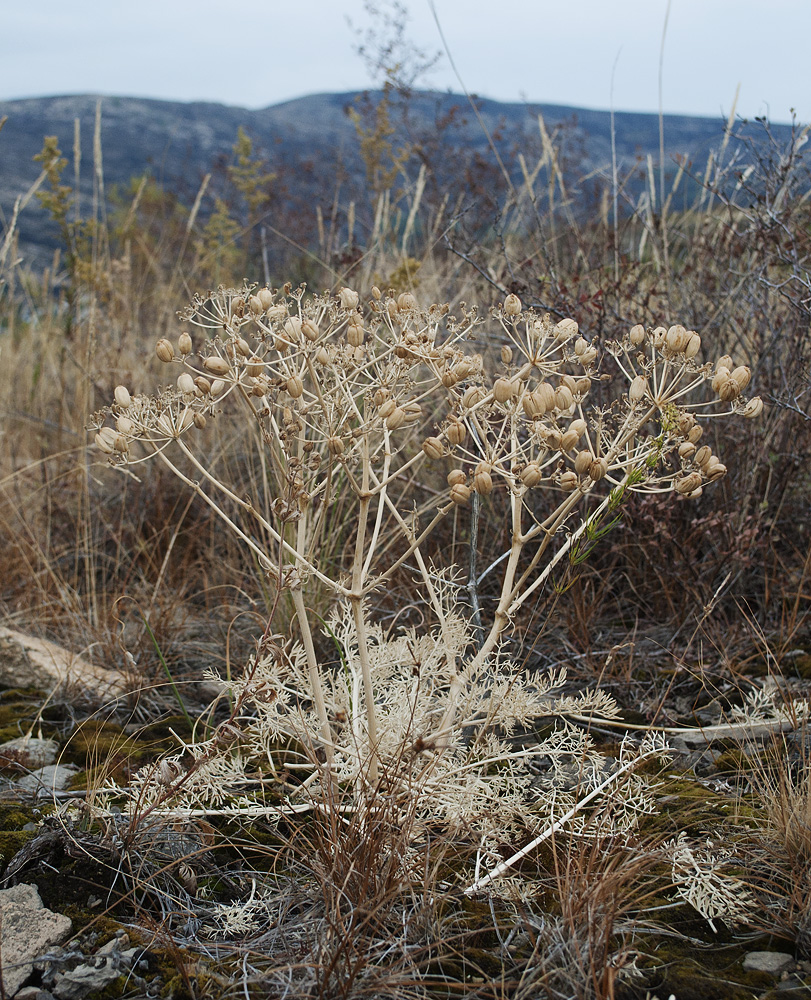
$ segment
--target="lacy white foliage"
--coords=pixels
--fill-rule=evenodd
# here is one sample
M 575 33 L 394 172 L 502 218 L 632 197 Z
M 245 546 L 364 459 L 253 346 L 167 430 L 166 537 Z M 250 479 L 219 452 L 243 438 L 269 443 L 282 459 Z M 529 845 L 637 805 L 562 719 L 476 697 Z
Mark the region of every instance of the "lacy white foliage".
M 742 881 L 723 871 L 729 863 L 730 854 L 708 839 L 702 849 L 688 844 L 685 833 L 681 833 L 677 839 L 665 845 L 665 850 L 670 851 L 673 881 L 679 895 L 699 912 L 715 931 L 714 919 L 721 919 L 730 924 L 743 923 L 751 914 L 755 906 L 754 897 Z

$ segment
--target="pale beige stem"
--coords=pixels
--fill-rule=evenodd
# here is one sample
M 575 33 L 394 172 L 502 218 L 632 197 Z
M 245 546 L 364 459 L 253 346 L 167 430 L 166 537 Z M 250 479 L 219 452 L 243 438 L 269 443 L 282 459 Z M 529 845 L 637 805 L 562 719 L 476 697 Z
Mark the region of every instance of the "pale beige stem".
M 321 735 L 327 758 L 327 768 L 331 774 L 333 762 L 333 739 L 325 702 L 319 667 L 300 583 L 296 583 L 291 588 L 291 594 L 296 611 L 300 631 L 307 661 L 311 692 L 321 728 Z

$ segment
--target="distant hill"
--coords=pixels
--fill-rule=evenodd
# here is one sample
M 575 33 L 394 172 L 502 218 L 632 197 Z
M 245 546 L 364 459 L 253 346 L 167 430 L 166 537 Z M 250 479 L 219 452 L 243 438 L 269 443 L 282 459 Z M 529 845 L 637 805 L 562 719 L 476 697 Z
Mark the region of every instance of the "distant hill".
M 307 204 L 320 197 L 325 207 L 331 204 L 338 163 L 349 191 L 363 188 L 363 171 L 355 129 L 345 110 L 362 97 L 357 93 L 313 95 L 256 110 L 206 103 L 185 103 L 124 97 L 68 96 L 0 102 L 0 115 L 9 118 L 0 134 L 0 208 L 7 221 L 15 198 L 27 189 L 39 173 L 33 159 L 46 135 L 56 135 L 64 155 L 71 161 L 64 180 L 73 181 L 74 120 L 80 123 L 82 194 L 92 191 L 93 133 L 97 102 L 101 101 L 103 172 L 107 190 L 147 171 L 166 187 L 186 193 L 190 202 L 204 174 L 230 154 L 239 126 L 243 126 L 273 166 L 288 166 L 288 189 L 297 164 L 309 164 L 301 182 L 309 185 Z M 502 150 L 522 150 L 531 168 L 541 150 L 537 115 L 542 115 L 547 132 L 564 129 L 566 156 L 564 167 L 570 175 L 607 175 L 611 164 L 611 126 L 609 113 L 555 105 L 504 103 L 484 99 L 477 101 L 480 116 Z M 492 158 L 486 137 L 465 96 L 418 91 L 409 100 L 407 122 L 393 117 L 393 123 L 416 147 L 438 141 L 450 149 Z M 681 154 L 703 166 L 710 149 L 721 144 L 725 122 L 721 119 L 668 115 L 663 119 L 667 159 Z M 650 155 L 659 160 L 659 120 L 655 114 L 615 113 L 617 159 L 624 172 Z M 22 250 L 31 262 L 45 262 L 53 239 L 37 205 L 31 204 L 21 220 Z M 776 138 L 788 138 L 789 126 L 772 126 Z

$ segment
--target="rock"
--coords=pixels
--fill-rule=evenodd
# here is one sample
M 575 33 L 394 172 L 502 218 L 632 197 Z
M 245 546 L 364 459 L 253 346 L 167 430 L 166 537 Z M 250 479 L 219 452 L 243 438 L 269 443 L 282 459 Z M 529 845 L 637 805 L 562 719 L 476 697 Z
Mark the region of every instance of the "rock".
M 765 972 L 776 976 L 785 971 L 793 970 L 795 963 L 793 956 L 785 953 L 763 951 L 749 952 L 743 962 L 743 969 L 748 970 Z
M 70 782 L 79 769 L 74 765 L 61 765 L 57 764 L 42 767 L 19 779 L 16 783 L 17 787 L 23 790 L 36 792 L 47 795 L 57 791 L 61 791 L 68 787 Z
M 0 686 L 13 687 L 34 687 L 47 691 L 66 685 L 74 685 L 100 699 L 113 699 L 123 696 L 127 690 L 124 676 L 117 671 L 104 669 L 54 643 L 18 632 L 5 627 L 0 627 Z
M 0 932 L 0 947 L 2 951 L 2 979 L 6 997 L 12 997 L 33 973 L 33 961 L 51 947 L 60 943 L 70 934 L 72 923 L 69 918 L 44 908 L 36 887 L 25 883 L 0 891 L 0 917 L 2 921 Z
M 106 961 L 98 967 L 88 964 L 80 964 L 75 968 L 66 972 L 57 974 L 53 994 L 59 1000 L 80 1000 L 89 993 L 103 990 L 108 984 L 122 975 L 122 970 L 112 963 Z
M 42 987 L 35 986 L 24 987 L 15 994 L 14 1000 L 54 1000 L 53 995 Z
M 50 739 L 39 739 L 28 736 L 13 739 L 0 744 L 0 767 L 16 764 L 23 768 L 30 770 L 52 764 L 56 759 L 60 744 Z

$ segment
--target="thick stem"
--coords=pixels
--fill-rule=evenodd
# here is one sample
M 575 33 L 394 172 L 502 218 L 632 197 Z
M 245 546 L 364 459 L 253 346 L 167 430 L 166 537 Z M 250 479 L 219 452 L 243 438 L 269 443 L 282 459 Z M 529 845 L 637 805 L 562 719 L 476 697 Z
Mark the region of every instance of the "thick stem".
M 333 756 L 333 739 L 325 702 L 319 667 L 305 606 L 301 584 L 294 584 L 290 590 L 296 611 L 298 622 L 307 660 L 311 691 L 321 727 L 321 737 L 326 751 L 328 771 L 332 772 Z

